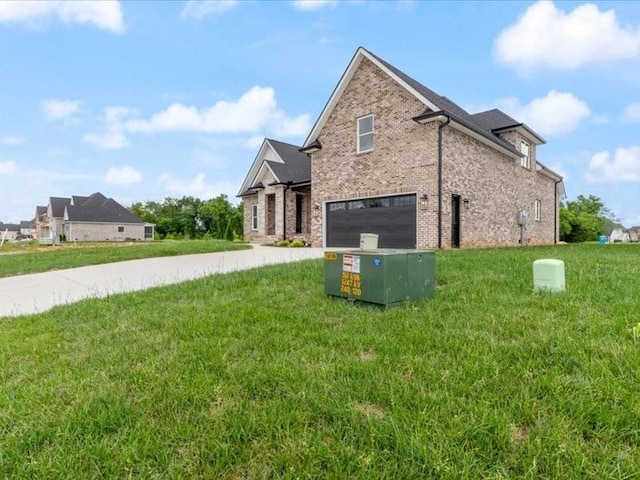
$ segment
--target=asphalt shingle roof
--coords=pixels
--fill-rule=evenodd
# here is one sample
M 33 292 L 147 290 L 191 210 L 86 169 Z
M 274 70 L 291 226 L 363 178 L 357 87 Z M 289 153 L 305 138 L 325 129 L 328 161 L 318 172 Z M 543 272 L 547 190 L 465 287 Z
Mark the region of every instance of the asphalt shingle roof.
M 490 131 L 513 127 L 521 125 L 521 123 L 511 117 L 498 109 L 494 109 L 472 115 L 475 122 L 480 126 Z
M 67 205 L 67 220 L 75 222 L 125 223 L 146 223 L 134 215 L 127 209 L 111 198 L 107 198 L 102 194 L 97 192 L 87 197 L 73 197 L 76 198 L 82 198 L 87 199 L 80 205 Z
M 63 218 L 64 214 L 65 207 L 70 204 L 71 200 L 70 198 L 58 197 L 50 197 L 50 204 L 52 208 L 52 216 L 55 218 Z
M 267 139 L 284 163 L 270 161 L 266 161 L 280 181 L 286 183 L 290 182 L 294 184 L 305 183 L 311 181 L 311 166 L 309 154 L 298 151 L 300 147 L 290 144 L 271 139 Z
M 376 59 L 417 92 L 428 100 L 445 113 L 454 118 L 454 120 L 506 149 L 515 153 L 520 154 L 513 145 L 494 134 L 488 129 L 481 125 L 476 121 L 475 116 L 470 114 L 461 107 L 446 97 L 438 94 L 379 57 L 372 53 L 366 50 L 370 55 Z M 506 118 L 508 115 L 503 114 Z

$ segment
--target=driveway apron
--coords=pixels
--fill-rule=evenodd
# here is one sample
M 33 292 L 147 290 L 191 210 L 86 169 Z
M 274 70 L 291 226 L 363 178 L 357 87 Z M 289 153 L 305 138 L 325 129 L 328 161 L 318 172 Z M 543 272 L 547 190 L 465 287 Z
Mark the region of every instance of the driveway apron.
M 322 257 L 324 251 L 319 248 L 282 248 L 259 246 L 254 246 L 249 250 L 245 250 L 136 260 L 10 277 L 0 279 L 0 317 L 16 316 L 44 312 L 58 305 L 68 304 L 89 298 L 101 298 L 114 294 L 137 291 L 159 286 L 173 284 L 212 275 L 248 269 L 273 264 L 286 263 Z

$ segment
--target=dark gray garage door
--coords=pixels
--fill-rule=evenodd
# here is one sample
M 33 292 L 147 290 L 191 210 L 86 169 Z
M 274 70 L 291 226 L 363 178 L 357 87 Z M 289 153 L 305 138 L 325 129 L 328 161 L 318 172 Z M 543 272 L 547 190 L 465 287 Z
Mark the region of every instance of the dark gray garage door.
M 326 235 L 327 247 L 343 247 L 358 248 L 360 244 L 360 233 L 375 233 L 379 235 L 379 248 L 416 248 L 416 194 L 384 197 L 326 203 Z

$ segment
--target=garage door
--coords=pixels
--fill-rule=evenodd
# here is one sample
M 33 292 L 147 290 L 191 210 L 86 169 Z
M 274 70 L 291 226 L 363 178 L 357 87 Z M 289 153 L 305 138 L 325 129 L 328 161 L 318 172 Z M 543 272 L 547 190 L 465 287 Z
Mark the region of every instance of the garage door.
M 358 248 L 360 244 L 360 233 L 375 233 L 379 235 L 379 248 L 416 248 L 416 194 L 388 197 L 383 197 L 326 203 L 326 237 L 327 247 L 341 247 Z

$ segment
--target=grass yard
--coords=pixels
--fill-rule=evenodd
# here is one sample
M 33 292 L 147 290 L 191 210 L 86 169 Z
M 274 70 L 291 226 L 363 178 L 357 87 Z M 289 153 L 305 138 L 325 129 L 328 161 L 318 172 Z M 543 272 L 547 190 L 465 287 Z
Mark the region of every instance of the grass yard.
M 215 252 L 251 248 L 247 245 L 221 240 L 163 240 L 150 242 L 128 242 L 70 243 L 66 243 L 59 246 L 47 246 L 43 247 L 36 244 L 5 244 L 0 251 L 0 277 L 4 277 L 69 268 L 145 258 Z
M 436 254 L 438 288 L 435 298 L 384 311 L 359 307 L 323 295 L 323 261 L 269 267 L 57 308 L 49 313 L 0 321 L 0 478 L 402 478 L 523 478 L 632 479 L 640 476 L 640 342 L 633 339 L 632 327 L 640 322 L 640 245 L 582 245 L 515 249 L 442 251 Z M 565 261 L 568 292 L 561 294 L 532 294 L 532 260 L 555 257 Z

